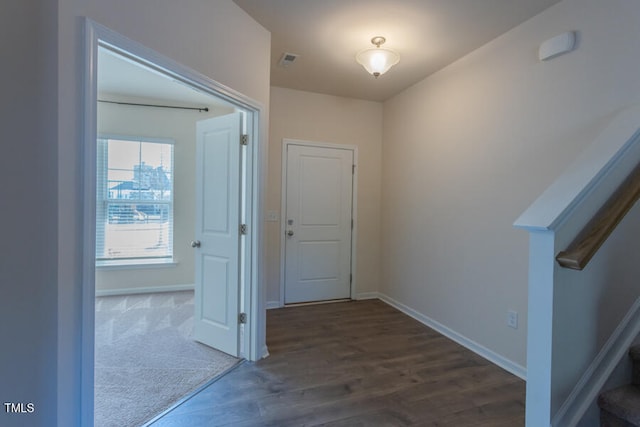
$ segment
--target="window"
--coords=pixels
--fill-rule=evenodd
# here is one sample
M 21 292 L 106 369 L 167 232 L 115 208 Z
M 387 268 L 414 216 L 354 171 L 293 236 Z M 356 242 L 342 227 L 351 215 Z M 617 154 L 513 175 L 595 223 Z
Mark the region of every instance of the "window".
M 173 262 L 173 151 L 174 145 L 172 141 L 157 141 L 123 138 L 99 138 L 98 143 L 97 174 L 96 251 L 97 265 L 116 265 Z

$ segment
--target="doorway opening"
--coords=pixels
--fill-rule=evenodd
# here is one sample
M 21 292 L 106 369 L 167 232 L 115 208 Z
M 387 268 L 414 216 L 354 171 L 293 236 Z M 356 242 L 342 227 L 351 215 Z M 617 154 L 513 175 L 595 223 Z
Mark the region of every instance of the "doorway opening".
M 105 326 L 96 324 L 96 295 L 138 294 L 142 292 L 178 292 L 169 299 L 184 309 L 184 292 L 193 292 L 193 322 L 210 326 L 198 340 L 238 357 L 256 361 L 264 355 L 264 307 L 259 300 L 260 216 L 260 107 L 249 99 L 87 19 L 85 166 L 83 179 L 85 195 L 83 265 L 83 287 L 82 410 L 83 424 L 93 423 L 96 349 L 96 327 Z M 236 246 L 224 262 L 226 286 L 211 286 L 223 277 L 220 266 L 224 254 L 212 252 L 195 225 L 198 219 L 208 232 L 225 216 L 229 241 L 236 240 Z M 160 111 L 158 105 L 174 108 L 183 118 L 195 112 L 197 119 L 188 119 L 193 137 L 167 135 L 165 130 L 178 127 L 166 115 L 144 123 L 151 110 Z M 217 176 L 197 168 L 209 166 L 207 162 L 196 163 L 196 147 L 203 144 L 207 152 L 236 151 L 233 165 L 216 163 Z M 224 116 L 234 118 L 227 129 L 217 128 L 213 135 L 196 135 L 196 122 L 205 123 Z M 224 198 L 229 208 L 221 215 L 218 203 L 198 201 L 203 193 Z M 128 151 L 138 157 L 127 166 L 117 163 Z M 111 66 L 122 67 L 132 73 L 125 79 Z M 222 307 L 215 296 L 222 289 L 227 290 Z M 227 332 L 224 337 L 210 337 L 216 328 Z M 202 249 L 191 244 L 202 240 L 203 258 L 196 255 Z M 215 184 L 198 182 L 198 172 L 201 180 L 214 178 Z M 204 155 L 210 162 L 218 157 Z M 130 242 L 139 243 L 132 250 Z M 241 223 L 246 233 L 240 234 Z M 150 296 L 143 305 L 154 299 Z

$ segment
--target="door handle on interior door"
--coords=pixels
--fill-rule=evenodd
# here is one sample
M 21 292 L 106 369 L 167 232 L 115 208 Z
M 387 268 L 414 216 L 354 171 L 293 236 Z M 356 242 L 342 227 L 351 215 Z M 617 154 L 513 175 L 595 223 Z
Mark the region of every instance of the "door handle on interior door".
M 195 241 L 191 241 L 191 247 L 194 248 L 199 248 L 201 246 L 201 242 L 198 240 L 193 240 Z
M 294 231 L 292 230 L 288 230 L 287 232 L 287 236 L 290 237 L 292 237 L 294 235 Z

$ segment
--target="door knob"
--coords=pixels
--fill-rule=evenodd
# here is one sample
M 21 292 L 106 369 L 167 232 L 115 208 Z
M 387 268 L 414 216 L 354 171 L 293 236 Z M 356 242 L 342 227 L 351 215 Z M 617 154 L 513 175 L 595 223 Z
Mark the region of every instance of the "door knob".
M 193 240 L 195 241 L 191 241 L 191 247 L 194 248 L 199 248 L 201 246 L 201 242 L 198 240 Z
M 288 230 L 287 232 L 287 236 L 291 237 L 292 236 L 294 235 L 294 231 L 292 230 Z

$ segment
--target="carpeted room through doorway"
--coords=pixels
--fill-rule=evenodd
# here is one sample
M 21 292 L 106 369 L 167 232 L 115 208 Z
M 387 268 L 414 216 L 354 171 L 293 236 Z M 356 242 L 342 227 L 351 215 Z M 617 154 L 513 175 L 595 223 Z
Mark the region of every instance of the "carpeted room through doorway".
M 239 360 L 193 340 L 194 295 L 191 291 L 96 297 L 95 361 L 95 427 L 112 427 L 139 426 L 170 407 L 182 398 L 235 365 Z

